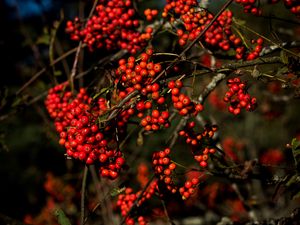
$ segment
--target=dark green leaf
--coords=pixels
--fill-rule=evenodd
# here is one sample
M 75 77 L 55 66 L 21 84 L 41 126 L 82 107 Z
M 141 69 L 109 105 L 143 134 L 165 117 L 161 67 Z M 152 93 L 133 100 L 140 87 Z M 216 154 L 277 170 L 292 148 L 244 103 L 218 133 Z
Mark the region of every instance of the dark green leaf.
M 57 208 L 54 212 L 54 214 L 57 218 L 59 224 L 62 225 L 71 225 L 71 223 L 69 219 L 68 219 L 63 211 L 63 210 L 58 208 L 58 210 Z
M 126 188 L 124 187 L 120 188 L 114 188 L 110 193 L 111 196 L 113 197 L 125 191 Z
M 108 88 L 103 88 L 99 91 L 101 92 L 99 92 L 93 96 L 93 99 L 95 99 L 104 94 L 108 92 L 109 92 L 110 88 L 106 87 Z
M 282 61 L 284 64 L 288 64 L 288 60 L 289 62 L 288 57 L 285 51 L 281 51 L 280 53 L 280 57 Z

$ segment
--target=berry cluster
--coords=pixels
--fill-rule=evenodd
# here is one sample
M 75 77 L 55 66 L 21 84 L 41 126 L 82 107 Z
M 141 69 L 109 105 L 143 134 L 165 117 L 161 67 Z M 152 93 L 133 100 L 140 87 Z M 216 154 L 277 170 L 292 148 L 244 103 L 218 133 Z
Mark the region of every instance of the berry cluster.
M 101 176 L 113 179 L 117 178 L 120 170 L 125 163 L 122 153 L 110 147 L 115 141 L 113 138 L 108 138 L 106 137 L 115 137 L 111 133 L 110 127 L 106 127 L 102 132 L 97 123 L 99 116 L 106 112 L 106 100 L 100 98 L 96 104 L 92 103 L 92 99 L 87 94 L 86 89 L 81 88 L 79 93 L 74 97 L 70 91 L 66 91 L 67 87 L 67 82 L 50 89 L 45 102 L 46 107 L 52 119 L 54 119 L 57 132 L 59 132 L 60 138 L 59 143 L 65 147 L 67 155 L 70 157 L 81 160 L 87 164 L 99 163 L 99 169 Z
M 192 101 L 191 100 L 188 96 L 180 92 L 183 85 L 182 81 L 178 80 L 175 81 L 173 80 L 168 83 L 168 87 L 171 89 L 172 99 L 173 104 L 174 108 L 178 110 L 180 115 L 183 116 L 185 116 L 189 114 L 196 115 L 203 110 L 203 105 L 199 104 L 201 103 L 198 104 Z
M 158 10 L 154 9 L 150 10 L 152 9 L 149 8 L 144 10 L 144 14 L 146 17 L 147 21 L 152 21 L 154 17 L 155 18 L 158 14 Z
M 256 39 L 258 40 L 252 40 L 251 42 L 252 44 L 256 44 L 252 52 L 248 52 L 250 53 L 248 54 L 246 59 L 248 60 L 252 60 L 258 58 L 260 53 L 261 52 L 263 47 L 262 48 L 263 43 L 263 39 L 261 38 Z
M 70 21 L 67 22 L 66 32 L 71 35 L 71 39 L 77 41 L 81 40 L 86 43 L 90 50 L 93 50 L 99 48 L 105 48 L 108 50 L 121 49 L 125 49 L 134 54 L 144 46 L 145 46 L 147 40 L 151 38 L 152 29 L 146 29 L 146 33 L 140 33 L 137 29 L 141 25 L 136 17 L 136 13 L 132 5 L 131 0 L 110 0 L 112 1 L 101 0 L 96 8 L 96 15 L 93 15 L 86 23 L 86 25 L 77 18 L 75 18 L 74 22 Z
M 142 163 L 139 164 L 137 170 L 137 180 L 140 184 L 141 187 L 144 188 L 148 182 L 149 180 L 149 172 L 148 168 L 146 164 L 142 162 Z
M 237 163 L 242 161 L 246 159 L 241 156 L 242 151 L 243 152 L 246 152 L 242 150 L 245 148 L 245 144 L 240 140 L 236 140 L 232 137 L 227 137 L 221 142 L 222 150 L 224 151 L 225 155 L 225 157 L 230 159 L 230 160 L 235 162 Z
M 200 167 L 207 167 L 207 161 L 209 158 L 209 154 L 214 154 L 217 150 L 213 147 L 207 147 L 209 146 L 213 146 L 213 144 L 212 139 L 215 133 L 218 129 L 217 126 L 213 125 L 213 126 L 206 125 L 204 130 L 202 133 L 198 133 L 194 131 L 195 126 L 195 122 L 193 121 L 188 123 L 187 124 L 184 129 L 179 132 L 179 135 L 184 137 L 186 139 L 186 143 L 192 146 L 192 154 L 194 155 L 194 159 L 198 162 L 199 162 Z
M 258 1 L 256 0 L 235 0 L 235 2 L 243 6 L 245 14 L 246 13 L 251 13 L 254 15 L 258 16 L 262 15 L 262 10 L 257 6 L 256 6 Z M 286 7 L 287 8 L 294 14 L 298 17 L 300 16 L 300 5 L 299 1 L 295 0 L 283 0 L 284 3 Z M 268 3 L 271 4 L 275 4 L 279 2 L 279 0 L 268 0 Z
M 147 221 L 145 220 L 144 216 L 136 215 L 132 215 L 131 212 L 132 208 L 138 206 L 136 207 L 140 207 L 144 202 L 152 197 L 157 189 L 157 181 L 152 181 L 148 188 L 143 192 L 141 191 L 136 192 L 138 193 L 134 193 L 132 188 L 126 188 L 124 194 L 120 194 L 118 197 L 117 204 L 117 208 L 120 209 L 122 217 L 126 218 L 125 220 L 125 224 L 128 225 L 134 225 L 135 223 L 135 216 L 139 225 L 146 225 Z
M 298 17 L 300 17 L 300 2 L 297 0 L 284 0 L 284 3 L 287 8 L 294 14 Z
M 173 193 L 177 193 L 177 188 L 174 183 L 172 177 L 172 173 L 175 169 L 176 168 L 176 164 L 172 162 L 170 157 L 169 155 L 171 151 L 171 148 L 167 148 L 162 151 L 154 152 L 152 158 L 152 163 L 155 174 L 159 179 L 159 180 L 164 182 L 166 184 L 166 188 Z
M 44 183 L 44 188 L 46 192 L 50 194 L 52 198 L 59 202 L 68 201 L 75 197 L 76 193 L 76 192 L 73 186 L 69 184 L 64 183 L 63 180 L 62 180 L 57 177 L 56 177 L 51 173 L 47 173 L 46 176 L 46 180 Z
M 182 0 L 167 0 L 167 3 L 164 8 L 162 15 L 162 17 L 166 18 L 170 16 L 171 16 L 171 22 L 175 22 L 173 21 L 175 20 L 173 16 L 178 16 L 183 15 L 189 12 L 193 7 L 197 6 L 197 0 L 190 0 L 186 1 Z
M 257 2 L 257 0 L 235 0 L 235 2 L 242 5 L 244 9 L 245 14 L 246 13 L 250 13 L 254 15 L 259 16 L 262 14 L 262 10 L 256 6 L 255 5 Z
M 215 90 L 211 92 L 208 97 L 209 104 L 217 109 L 221 111 L 225 111 L 227 109 L 227 105 L 226 104 L 222 99 L 222 98 L 220 99 L 219 93 Z
M 142 95 L 146 96 L 149 94 L 153 99 L 158 101 L 160 97 L 159 92 L 160 87 L 158 83 L 151 84 L 153 80 L 157 74 L 157 73 L 161 72 L 161 65 L 158 63 L 154 63 L 150 61 L 153 51 L 150 47 L 145 52 L 140 55 L 140 61 L 138 61 L 135 57 L 131 56 L 127 60 L 123 59 L 119 60 L 119 66 L 116 72 L 116 76 L 115 83 L 120 85 L 119 90 L 119 94 L 120 98 L 124 98 L 130 93 L 135 90 L 139 91 Z
M 199 178 L 193 178 L 189 181 L 188 179 L 185 183 L 184 186 L 183 186 L 179 188 L 179 192 L 182 196 L 182 199 L 185 200 L 189 198 L 193 194 L 194 194 L 197 187 L 200 181 Z
M 225 102 L 229 102 L 231 104 L 228 108 L 229 112 L 233 113 L 234 115 L 238 115 L 241 111 L 242 108 L 244 108 L 248 111 L 253 111 L 256 107 L 257 105 L 256 98 L 250 96 L 247 91 L 246 87 L 246 83 L 241 81 L 240 78 L 236 78 L 232 79 L 227 80 L 227 86 L 229 87 L 229 91 L 226 92 L 224 99 Z
M 135 108 L 131 107 L 124 111 L 130 116 L 136 113 L 139 118 L 141 118 L 140 124 L 143 126 L 146 131 L 154 131 L 158 130 L 163 127 L 168 128 L 170 124 L 168 120 L 169 116 L 169 112 L 165 110 L 158 110 L 165 102 L 165 98 L 161 90 L 160 84 L 152 81 L 156 76 L 157 73 L 161 72 L 161 66 L 159 63 L 155 63 L 150 61 L 153 51 L 150 47 L 146 52 L 142 53 L 138 59 L 132 56 L 127 59 L 128 60 L 123 59 L 119 60 L 119 66 L 116 72 L 116 76 L 115 83 L 117 86 L 117 94 L 120 99 L 124 99 L 126 96 L 134 91 L 138 92 L 140 96 L 135 104 Z M 145 115 L 146 109 L 150 114 Z M 154 104 L 156 104 L 157 108 L 154 108 Z
M 269 149 L 265 151 L 264 151 L 260 157 L 259 159 L 260 163 L 268 165 L 278 165 L 282 163 L 283 163 L 284 159 L 284 154 L 282 150 L 278 149 Z
M 169 120 L 168 122 L 169 115 L 168 111 L 166 111 L 160 112 L 159 110 L 155 109 L 151 112 L 151 116 L 149 115 L 145 116 L 141 121 L 140 123 L 144 128 L 147 131 L 154 131 L 158 130 L 162 127 L 168 128 L 170 125 Z
M 183 28 L 177 28 L 177 34 L 179 38 L 179 44 L 183 46 L 187 44 L 188 40 L 192 41 L 197 37 L 206 26 L 206 25 L 210 23 L 213 18 L 213 14 L 204 9 L 197 6 L 197 1 L 186 1 L 178 0 L 176 1 L 170 1 L 165 7 L 162 16 L 169 18 L 170 22 L 174 22 L 177 17 L 181 19 L 183 23 Z M 231 28 L 233 14 L 230 10 L 226 10 L 218 17 L 216 22 L 211 25 L 209 29 L 205 32 L 204 36 L 201 40 L 204 45 L 213 50 L 219 50 L 227 51 L 233 48 L 236 52 L 236 59 L 243 59 L 252 60 L 253 56 L 249 57 L 249 55 L 246 50 L 246 46 L 242 42 L 241 38 L 237 37 L 233 32 Z M 251 6 L 253 12 L 258 9 Z

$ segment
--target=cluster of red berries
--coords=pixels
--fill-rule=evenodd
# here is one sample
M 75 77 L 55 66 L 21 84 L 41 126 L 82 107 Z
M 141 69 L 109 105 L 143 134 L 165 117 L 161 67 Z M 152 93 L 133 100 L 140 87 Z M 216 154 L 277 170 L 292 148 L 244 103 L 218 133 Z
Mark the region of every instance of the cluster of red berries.
M 173 16 L 177 17 L 178 16 L 183 15 L 189 12 L 193 7 L 197 6 L 197 0 L 186 0 L 188 1 L 182 0 L 167 0 L 167 3 L 164 8 L 162 15 L 163 18 L 171 17 L 171 22 L 174 22 L 175 18 Z
M 254 15 L 259 16 L 262 14 L 262 10 L 256 6 L 255 5 L 257 2 L 257 0 L 235 0 L 235 2 L 242 5 L 244 9 L 245 14 L 246 13 L 250 13 Z
M 256 0 L 235 0 L 235 2 L 243 6 L 245 14 L 246 13 L 251 13 L 254 15 L 259 16 L 262 14 L 262 10 L 258 7 L 256 5 L 258 1 Z M 300 15 L 300 4 L 298 0 L 283 0 L 284 3 L 287 8 L 294 14 L 299 17 Z M 279 2 L 281 0 L 268 0 L 268 3 L 271 4 L 275 4 Z
M 46 176 L 46 180 L 44 183 L 44 187 L 45 191 L 51 195 L 52 198 L 59 202 L 61 202 L 71 200 L 76 194 L 76 192 L 73 186 L 69 184 L 64 183 L 63 180 L 57 177 L 56 177 L 51 173 L 47 173 Z
M 161 72 L 161 65 L 158 63 L 154 63 L 150 60 L 153 53 L 153 48 L 148 48 L 145 52 L 140 55 L 140 61 L 134 57 L 130 56 L 127 60 L 123 59 L 119 60 L 119 66 L 116 71 L 116 76 L 115 83 L 120 85 L 124 90 L 121 90 L 121 87 L 119 89 L 119 94 L 120 98 L 125 98 L 127 95 L 135 90 L 139 91 L 142 95 L 146 95 L 150 94 L 154 100 L 158 100 L 160 96 L 159 95 L 159 89 L 160 87 L 158 83 L 151 84 L 153 80 L 157 74 L 157 73 Z
M 96 14 L 91 17 L 86 23 L 86 25 L 77 18 L 73 21 L 68 21 L 67 23 L 66 32 L 71 35 L 71 39 L 77 41 L 81 40 L 86 43 L 90 50 L 93 50 L 99 48 L 105 48 L 108 50 L 121 49 L 125 49 L 134 54 L 143 47 L 150 38 L 153 31 L 151 27 L 147 28 L 145 33 L 140 33 L 137 29 L 141 25 L 136 17 L 136 13 L 132 5 L 131 0 L 110 0 L 112 1 L 101 0 L 96 8 Z
M 300 2 L 297 0 L 284 0 L 284 3 L 287 8 L 294 14 L 298 17 L 300 17 Z
M 225 102 L 220 97 L 219 93 L 215 90 L 211 92 L 208 97 L 209 104 L 217 109 L 221 111 L 225 111 L 227 108 L 227 106 Z
M 152 197 L 157 189 L 157 181 L 153 181 L 149 186 L 144 192 L 140 191 L 136 193 L 134 193 L 132 188 L 127 188 L 125 189 L 125 193 L 118 196 L 117 204 L 117 208 L 120 209 L 122 217 L 126 218 L 125 223 L 127 225 L 134 225 L 135 221 L 134 217 L 136 217 L 137 222 L 141 225 L 145 225 L 148 223 L 147 222 L 144 216 L 134 215 L 136 216 L 130 215 L 130 214 L 133 207 L 137 206 L 137 207 L 141 206 L 144 202 Z M 136 201 L 138 200 L 139 198 L 139 200 L 136 205 Z M 139 196 L 142 195 L 142 197 Z
M 241 81 L 240 78 L 232 78 L 234 79 L 229 79 L 227 82 L 227 86 L 229 87 L 229 91 L 226 92 L 224 99 L 225 102 L 229 102 L 231 104 L 228 108 L 229 112 L 233 113 L 234 115 L 238 115 L 241 111 L 242 108 L 244 108 L 248 111 L 252 111 L 256 108 L 257 104 L 256 98 L 250 96 L 247 91 L 246 87 L 246 83 Z
M 165 98 L 163 93 L 161 93 L 159 83 L 152 83 L 153 79 L 155 78 L 157 73 L 161 72 L 161 65 L 158 63 L 154 63 L 150 61 L 153 51 L 150 47 L 146 52 L 142 53 L 138 59 L 132 56 L 127 59 L 128 60 L 123 59 L 119 60 L 119 66 L 116 72 L 116 76 L 115 83 L 117 86 L 117 94 L 120 99 L 124 99 L 126 96 L 136 90 L 140 95 L 138 102 L 135 103 L 135 108 L 131 107 L 124 111 L 129 115 L 134 115 L 137 111 L 137 116 L 142 119 L 140 123 L 142 127 L 143 126 L 146 131 L 155 131 L 163 127 L 168 128 L 170 124 L 168 120 L 169 116 L 169 111 L 161 111 L 157 109 L 153 109 L 153 105 L 154 103 L 161 107 L 165 102 Z M 146 110 L 150 111 L 150 115 L 144 115 Z
M 154 171 L 155 175 L 159 178 L 159 180 L 164 182 L 166 186 L 167 189 L 173 193 L 177 193 L 177 188 L 172 178 L 172 173 L 175 169 L 176 168 L 176 164 L 175 163 L 171 161 L 171 159 L 169 155 L 171 151 L 170 147 L 165 149 L 161 151 L 155 152 L 154 152 L 152 156 L 152 164 Z
M 179 38 L 179 44 L 183 46 L 186 45 L 188 40 L 192 41 L 198 36 L 205 27 L 209 24 L 214 17 L 212 13 L 210 13 L 205 9 L 199 8 L 196 1 L 188 1 L 179 0 L 175 1 L 171 1 L 165 6 L 164 11 L 162 15 L 169 18 L 170 22 L 174 22 L 176 17 L 180 17 L 184 25 L 183 29 L 177 28 L 177 34 Z M 230 50 L 232 48 L 236 50 L 236 59 L 243 59 L 252 60 L 254 56 L 249 57 L 246 50 L 246 46 L 242 42 L 241 38 L 237 37 L 232 31 L 231 27 L 233 14 L 230 10 L 226 10 L 218 17 L 216 22 L 212 24 L 210 28 L 206 31 L 202 40 L 203 44 L 212 49 L 218 50 L 219 49 L 226 51 Z M 255 11 L 253 7 L 253 12 Z
M 151 9 L 149 8 L 144 10 L 144 14 L 146 17 L 147 21 L 152 21 L 158 14 L 158 10 L 154 9 Z
M 242 161 L 246 159 L 242 157 L 241 156 L 241 152 L 245 152 L 246 151 L 241 151 L 245 148 L 245 144 L 240 140 L 236 140 L 232 137 L 227 137 L 221 142 L 222 150 L 224 151 L 225 155 L 225 157 L 237 163 Z
M 167 111 L 160 112 L 159 110 L 155 109 L 151 112 L 151 116 L 149 115 L 145 116 L 141 121 L 140 123 L 144 128 L 147 131 L 154 131 L 158 130 L 162 127 L 168 128 L 170 126 L 170 122 L 168 120 L 169 116 L 169 112 Z
M 142 162 L 142 163 L 139 164 L 137 170 L 137 176 L 136 178 L 138 182 L 139 182 L 141 187 L 144 188 L 148 182 L 149 180 L 149 170 L 146 164 Z
M 206 125 L 203 132 L 199 133 L 195 132 L 194 129 L 196 124 L 194 121 L 187 123 L 184 129 L 179 132 L 179 135 L 184 137 L 186 139 L 186 143 L 192 146 L 192 153 L 196 161 L 199 162 L 200 167 L 207 167 L 207 161 L 209 158 L 209 154 L 214 154 L 216 151 L 214 147 L 210 147 L 210 149 L 208 146 L 212 145 L 212 139 L 215 133 L 218 129 L 215 125 L 209 126 L 211 125 Z
M 179 188 L 179 192 L 181 195 L 183 200 L 187 200 L 187 199 L 192 196 L 191 195 L 195 193 L 197 187 L 200 182 L 199 178 L 193 178 L 189 181 L 188 179 L 185 183 L 184 186 L 183 186 Z
M 81 88 L 79 93 L 74 98 L 72 92 L 66 90 L 68 86 L 64 83 L 51 88 L 48 93 L 45 103 L 47 109 L 54 122 L 57 131 L 60 137 L 59 143 L 66 148 L 67 156 L 77 159 L 89 164 L 99 163 L 99 169 L 101 176 L 113 179 L 117 178 L 120 170 L 125 163 L 124 159 L 121 152 L 108 146 L 109 144 L 114 143 L 115 139 L 108 139 L 104 137 L 113 137 L 115 135 L 107 135 L 111 132 L 109 127 L 106 127 L 102 132 L 99 128 L 97 121 L 98 117 L 105 113 L 107 108 L 106 105 L 105 100 L 100 98 L 97 104 L 92 104 L 92 98 L 87 95 L 86 89 Z
M 265 151 L 264 151 L 260 157 L 259 160 L 262 164 L 273 165 L 278 165 L 284 161 L 284 154 L 282 150 L 278 149 L 269 149 Z
M 250 53 L 248 54 L 246 59 L 248 60 L 252 60 L 258 58 L 260 53 L 262 50 L 263 46 L 262 46 L 264 41 L 263 40 L 262 38 L 258 38 L 257 40 L 252 40 L 251 42 L 252 44 L 256 44 L 252 52 L 248 52 Z
M 173 80 L 168 83 L 168 88 L 170 88 L 172 96 L 172 100 L 174 108 L 178 110 L 180 115 L 183 116 L 185 116 L 189 114 L 196 115 L 203 110 L 203 105 L 199 103 L 200 104 L 198 104 L 194 102 L 186 95 L 182 93 L 181 94 L 181 89 L 183 86 L 183 85 L 182 81 L 178 80 L 175 81 Z

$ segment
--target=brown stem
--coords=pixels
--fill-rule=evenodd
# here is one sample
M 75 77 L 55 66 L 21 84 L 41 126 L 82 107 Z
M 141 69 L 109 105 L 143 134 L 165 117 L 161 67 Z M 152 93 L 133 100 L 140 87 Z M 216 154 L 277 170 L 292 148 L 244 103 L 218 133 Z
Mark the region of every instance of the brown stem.
M 80 224 L 83 225 L 85 220 L 85 197 L 86 183 L 88 171 L 88 167 L 86 166 L 85 166 L 83 174 L 82 184 L 81 193 L 81 211 Z
M 56 59 L 50 64 L 46 67 L 45 67 L 38 72 L 32 76 L 32 78 L 27 81 L 16 93 L 16 95 L 18 95 L 22 92 L 38 78 L 44 73 L 52 66 L 64 59 L 75 52 L 76 52 L 77 48 L 77 47 L 70 50 L 61 56 Z M 87 45 L 82 45 L 82 49 L 83 48 Z
M 76 51 L 75 57 L 72 68 L 70 78 L 70 84 L 72 92 L 74 89 L 74 83 L 73 83 L 75 75 L 76 75 L 77 69 L 79 58 L 79 57 L 83 43 L 84 42 L 80 41 Z M 92 9 L 90 11 L 89 16 L 87 20 L 88 21 L 91 17 L 92 16 L 95 9 L 98 3 L 98 0 L 95 0 Z M 86 24 L 85 27 L 87 24 L 86 22 Z

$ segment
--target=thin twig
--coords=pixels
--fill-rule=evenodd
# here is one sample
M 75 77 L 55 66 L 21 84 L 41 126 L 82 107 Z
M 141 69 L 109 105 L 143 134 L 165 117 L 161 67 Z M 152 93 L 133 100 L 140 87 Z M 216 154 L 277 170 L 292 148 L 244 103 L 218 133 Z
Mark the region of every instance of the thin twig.
M 74 88 L 74 83 L 73 83 L 75 75 L 76 75 L 78 62 L 79 61 L 79 57 L 80 53 L 83 43 L 84 42 L 80 41 L 77 48 L 74 61 L 73 64 L 70 77 L 70 84 L 72 92 Z M 98 0 L 95 0 L 92 8 L 90 11 L 89 15 L 87 19 L 87 21 L 90 19 L 93 14 L 94 11 L 98 3 Z M 86 25 L 84 26 L 87 26 L 87 22 Z
M 77 48 L 78 47 L 74 48 L 65 53 L 61 56 L 54 60 L 53 63 L 50 64 L 39 71 L 30 78 L 16 93 L 16 95 L 18 95 L 22 92 L 38 78 L 44 73 L 52 66 L 64 59 L 75 52 L 76 52 Z M 86 45 L 82 45 L 82 48 L 86 47 Z
M 176 141 L 177 140 L 179 131 L 185 126 L 189 117 L 187 116 L 183 117 L 181 119 L 174 130 L 172 137 L 171 135 L 170 144 L 168 146 L 171 148 L 175 145 Z
M 83 174 L 82 184 L 81 193 L 81 211 L 80 224 L 83 225 L 85 220 L 85 197 L 86 183 L 88 171 L 88 167 L 86 166 L 85 166 Z
M 165 203 L 163 199 L 161 199 L 162 207 L 163 205 L 164 212 L 167 218 L 169 223 L 172 225 L 173 223 L 170 217 L 169 216 Z
M 227 75 L 224 73 L 219 73 L 213 77 L 211 81 L 205 88 L 201 94 L 198 98 L 198 100 L 202 105 L 203 103 L 206 98 L 217 85 L 219 83 L 224 79 L 225 79 Z

